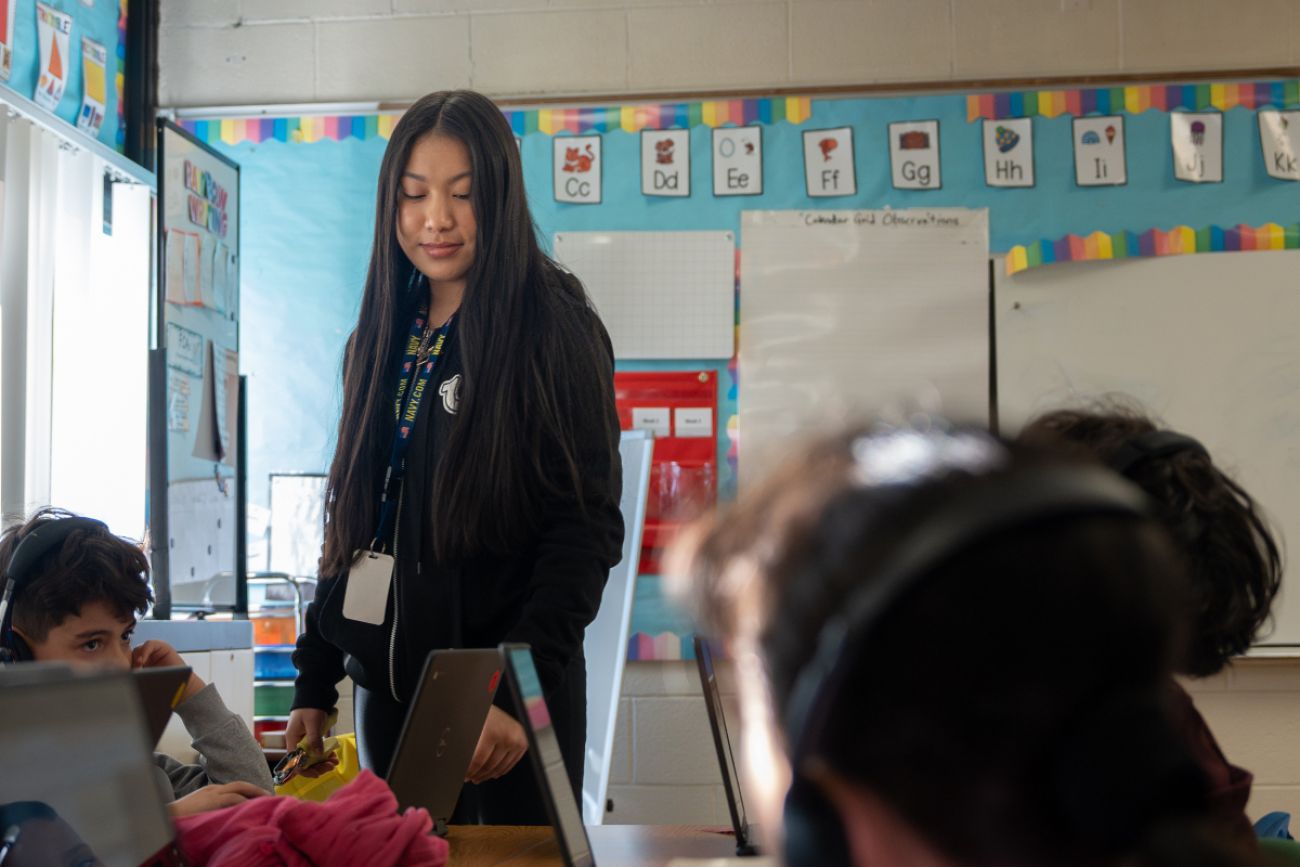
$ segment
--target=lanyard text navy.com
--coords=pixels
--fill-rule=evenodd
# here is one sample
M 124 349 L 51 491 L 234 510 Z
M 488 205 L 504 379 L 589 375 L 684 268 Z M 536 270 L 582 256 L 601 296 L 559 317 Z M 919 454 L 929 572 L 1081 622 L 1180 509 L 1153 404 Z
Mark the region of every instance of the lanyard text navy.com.
M 454 317 L 442 326 L 429 350 L 428 360 L 422 365 L 418 364 L 419 350 L 423 339 L 427 313 L 423 309 L 413 322 L 404 355 L 394 406 L 396 426 L 389 464 L 385 476 L 380 502 L 380 519 L 371 548 L 376 550 L 387 544 L 398 504 L 398 496 L 405 471 L 405 456 L 425 392 L 439 360 Z

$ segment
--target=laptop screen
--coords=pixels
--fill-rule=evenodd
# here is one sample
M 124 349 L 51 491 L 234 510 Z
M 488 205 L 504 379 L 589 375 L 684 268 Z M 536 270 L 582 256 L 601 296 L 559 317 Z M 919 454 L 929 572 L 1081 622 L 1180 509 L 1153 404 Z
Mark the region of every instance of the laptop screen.
M 135 685 L 128 674 L 82 677 L 59 676 L 41 683 L 26 678 L 7 680 L 0 672 L 0 769 L 0 847 L 5 847 L 4 867 L 27 865 L 103 865 L 107 867 L 136 867 L 169 845 L 174 835 L 158 787 L 147 743 L 147 730 Z
M 717 682 L 711 649 L 707 642 L 696 636 L 694 646 L 702 687 L 735 833 L 739 844 L 744 845 L 749 844 L 749 828 L 725 714 Z
M 544 779 L 545 792 L 554 813 L 555 830 L 568 854 L 569 864 L 580 865 L 593 863 L 587 835 L 543 694 L 541 683 L 529 647 L 506 645 L 506 651 L 525 720 L 521 720 L 531 732 L 530 746 L 535 752 L 534 761 Z

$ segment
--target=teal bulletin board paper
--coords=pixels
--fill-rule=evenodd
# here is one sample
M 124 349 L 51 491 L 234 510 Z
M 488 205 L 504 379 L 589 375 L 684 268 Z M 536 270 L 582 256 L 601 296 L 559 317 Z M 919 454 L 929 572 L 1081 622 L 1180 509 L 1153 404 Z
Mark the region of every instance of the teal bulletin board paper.
M 45 5 L 72 16 L 72 27 L 68 43 L 70 56 L 64 59 L 69 72 L 66 88 L 55 112 L 57 116 L 75 126 L 84 95 L 84 82 L 82 66 L 82 36 L 88 37 L 104 46 L 107 52 L 106 79 L 106 108 L 104 121 L 98 135 L 98 141 L 120 151 L 117 90 L 115 85 L 120 51 L 124 50 L 119 34 L 119 0 L 96 0 L 93 6 L 88 7 L 77 0 L 51 0 Z M 0 82 L 0 87 L 6 86 L 27 99 L 32 99 L 39 73 L 40 59 L 36 5 L 35 0 L 9 0 L 15 4 L 14 53 L 11 75 L 7 82 Z
M 1263 165 L 1255 111 L 1239 108 L 1224 113 L 1224 183 L 1188 184 L 1174 180 L 1168 113 L 1155 110 L 1126 117 L 1128 185 L 1120 187 L 1076 187 L 1070 117 L 1034 118 L 1035 188 L 992 188 L 985 186 L 981 122 L 968 122 L 964 93 L 881 99 L 813 100 L 811 117 L 800 125 L 782 121 L 764 125 L 764 194 L 757 196 L 713 197 L 710 127 L 691 128 L 691 197 L 652 198 L 641 194 L 640 133 L 605 132 L 602 205 L 555 203 L 552 188 L 552 137 L 535 131 L 523 136 L 521 147 L 530 206 L 546 245 L 557 231 L 732 230 L 739 239 L 742 210 L 962 207 L 990 209 L 990 248 L 997 252 L 1044 238 L 1124 229 L 1138 233 L 1154 227 L 1289 223 L 1300 221 L 1300 187 L 1268 177 Z M 371 241 L 376 180 L 386 141 L 373 134 L 368 138 L 325 139 L 308 144 L 269 140 L 219 146 L 243 166 L 242 365 L 250 376 L 250 502 L 265 507 L 268 472 L 319 472 L 328 465 L 334 445 L 342 348 L 355 319 Z M 943 187 L 937 191 L 892 189 L 887 130 L 890 122 L 939 119 Z M 802 135 L 805 130 L 852 126 L 857 195 L 814 199 L 806 195 Z M 729 497 L 735 485 L 727 423 L 736 413 L 738 389 L 725 359 L 618 363 L 621 370 L 713 370 L 719 374 L 719 495 Z M 662 602 L 658 578 L 641 577 L 632 632 L 650 636 L 690 633 L 683 618 Z

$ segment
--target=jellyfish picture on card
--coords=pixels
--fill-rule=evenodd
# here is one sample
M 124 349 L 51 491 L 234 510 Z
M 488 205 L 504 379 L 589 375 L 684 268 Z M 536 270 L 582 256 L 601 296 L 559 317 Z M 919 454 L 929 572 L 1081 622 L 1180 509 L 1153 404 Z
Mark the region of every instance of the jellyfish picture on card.
M 1219 183 L 1223 181 L 1223 115 L 1217 112 L 1194 113 L 1190 112 L 1172 112 L 1170 116 L 1171 144 L 1174 162 L 1174 172 L 1176 180 L 1194 183 Z

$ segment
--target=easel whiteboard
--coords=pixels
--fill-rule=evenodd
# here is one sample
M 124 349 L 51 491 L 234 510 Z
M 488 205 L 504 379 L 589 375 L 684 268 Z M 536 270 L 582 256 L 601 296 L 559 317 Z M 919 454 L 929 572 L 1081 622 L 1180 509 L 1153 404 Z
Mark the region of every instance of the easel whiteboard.
M 979 422 L 987 418 L 989 374 L 988 211 L 957 209 L 887 211 L 753 211 L 743 213 L 739 366 L 741 451 L 740 482 L 747 482 L 789 438 L 840 420 L 871 416 L 892 405 L 909 414 L 920 410 Z
M 999 263 L 995 296 L 999 408 L 1005 431 L 1014 432 L 1030 415 L 1114 393 L 1135 399 L 1170 426 L 1196 436 L 1206 444 L 1217 463 L 1232 472 L 1264 509 L 1284 541 L 1300 539 L 1300 336 L 1300 250 L 1218 254 L 1051 265 L 1006 278 Z M 1264 644 L 1300 644 L 1300 593 L 1288 592 L 1286 578 L 1275 610 L 1276 629 Z
M 621 434 L 620 450 L 623 478 L 621 509 L 625 526 L 622 560 L 610 572 L 596 618 L 588 627 L 583 640 L 587 667 L 587 737 L 582 799 L 584 823 L 590 825 L 603 824 L 615 738 L 616 721 L 627 651 L 649 484 L 649 477 L 654 441 L 646 431 L 626 431 Z
M 733 232 L 703 231 L 695 232 L 560 232 L 555 235 L 555 257 L 583 282 L 610 335 L 617 359 L 694 359 L 731 358 L 734 351 L 735 313 L 735 245 Z

